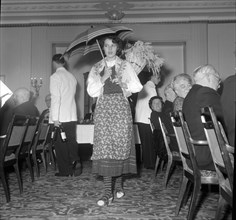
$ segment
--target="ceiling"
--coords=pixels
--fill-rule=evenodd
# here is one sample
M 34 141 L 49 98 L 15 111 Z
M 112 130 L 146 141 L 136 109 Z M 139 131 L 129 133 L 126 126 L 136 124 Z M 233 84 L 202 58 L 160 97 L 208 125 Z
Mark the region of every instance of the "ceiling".
M 143 1 L 139 0 L 65 0 L 1 0 L 1 26 L 38 25 L 62 25 L 108 23 L 175 23 L 198 22 L 236 22 L 236 4 L 235 0 L 184 0 L 180 1 L 176 0 L 156 0 L 152 1 L 148 0 Z M 124 15 L 122 19 L 114 20 L 119 12 Z M 112 18 L 108 18 L 105 14 L 109 11 L 111 11 Z

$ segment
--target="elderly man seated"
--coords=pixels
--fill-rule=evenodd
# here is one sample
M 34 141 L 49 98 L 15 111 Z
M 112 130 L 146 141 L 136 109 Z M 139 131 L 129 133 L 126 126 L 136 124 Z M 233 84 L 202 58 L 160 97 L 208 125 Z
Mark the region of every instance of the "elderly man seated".
M 30 92 L 28 89 L 24 88 L 18 88 L 13 94 L 11 98 L 7 101 L 1 109 L 0 112 L 0 117 L 1 121 L 0 126 L 0 135 L 2 135 L 6 134 L 7 128 L 13 115 L 16 114 L 26 115 L 35 116 L 39 116 L 39 112 L 37 108 L 34 104 L 34 103 L 30 101 Z
M 185 73 L 182 73 L 175 76 L 172 82 L 172 87 L 175 92 L 177 96 L 173 102 L 173 105 L 174 111 L 182 110 L 182 107 L 184 99 L 187 95 L 192 86 L 192 81 L 191 76 Z
M 220 100 L 220 96 L 217 92 L 220 82 L 220 75 L 212 65 L 205 65 L 196 69 L 193 74 L 193 78 L 195 83 L 190 90 L 184 100 L 183 105 L 183 112 L 190 131 L 191 135 L 194 140 L 206 140 L 206 137 L 204 131 L 203 125 L 201 121 L 201 113 L 200 108 L 208 106 L 212 106 L 219 121 L 223 124 L 223 116 L 221 104 Z M 196 157 L 200 169 L 209 170 L 214 170 L 214 166 L 210 150 L 208 145 L 195 145 L 195 149 Z

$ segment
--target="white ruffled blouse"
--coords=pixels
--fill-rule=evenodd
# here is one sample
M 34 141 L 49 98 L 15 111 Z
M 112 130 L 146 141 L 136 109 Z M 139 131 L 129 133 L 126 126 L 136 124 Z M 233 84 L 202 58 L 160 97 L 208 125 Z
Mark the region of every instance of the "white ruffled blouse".
M 117 74 L 120 78 L 122 83 L 124 83 L 127 85 L 127 89 L 122 88 L 124 96 L 127 97 L 131 95 L 131 93 L 136 93 L 140 91 L 141 91 L 142 87 L 143 87 L 138 78 L 135 71 L 129 62 L 125 60 L 123 60 L 116 56 L 115 63 L 115 70 Z M 100 61 L 94 65 L 90 71 L 87 82 L 87 90 L 88 94 L 92 97 L 97 97 L 102 96 L 104 88 L 103 90 L 104 83 L 101 82 L 101 77 L 100 72 L 104 69 L 105 65 L 105 62 L 106 61 L 102 60 Z M 109 62 L 107 62 L 108 67 L 110 67 Z

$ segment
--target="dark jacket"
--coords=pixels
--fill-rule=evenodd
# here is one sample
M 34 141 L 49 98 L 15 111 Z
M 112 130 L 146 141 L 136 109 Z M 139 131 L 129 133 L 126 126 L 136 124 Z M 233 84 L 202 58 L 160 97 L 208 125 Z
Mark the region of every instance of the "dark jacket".
M 23 103 L 15 107 L 11 106 L 13 105 L 7 105 L 9 104 L 3 106 L 0 112 L 0 120 L 1 118 L 0 125 L 0 135 L 2 135 L 6 134 L 8 126 L 14 114 L 25 115 L 35 116 L 39 116 L 39 112 L 37 108 L 32 102 L 28 101 L 28 102 Z
M 218 119 L 223 123 L 223 115 L 220 100 L 220 95 L 214 90 L 208 87 L 204 87 L 195 83 L 183 101 L 183 112 L 184 116 L 189 128 L 192 138 L 196 140 L 206 140 L 206 138 L 203 125 L 201 121 L 201 107 L 212 106 Z M 207 146 L 195 146 L 196 157 L 199 167 L 203 169 L 207 169 L 214 170 L 214 166 L 209 147 Z
M 236 75 L 233 75 L 229 77 L 223 82 L 223 91 L 221 97 L 221 101 L 224 117 L 225 121 L 226 131 L 230 145 L 235 146 L 235 116 L 236 114 L 235 109 L 236 97 L 235 93 Z

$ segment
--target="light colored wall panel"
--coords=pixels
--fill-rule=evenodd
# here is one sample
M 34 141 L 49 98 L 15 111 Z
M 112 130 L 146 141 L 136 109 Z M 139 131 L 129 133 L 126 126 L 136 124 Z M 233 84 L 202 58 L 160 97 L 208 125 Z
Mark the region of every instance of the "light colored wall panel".
M 235 74 L 236 60 L 235 62 L 236 56 L 236 26 L 235 22 L 230 24 L 209 24 L 208 27 L 208 60 L 210 64 L 214 65 L 219 72 L 222 77 L 224 80 L 227 76 Z
M 20 87 L 25 87 L 30 89 L 30 77 L 31 55 L 31 28 L 0 28 L 1 36 L 1 46 L 0 44 L 1 52 L 1 58 L 0 67 L 1 75 L 5 75 L 5 81 L 8 87 L 13 91 Z

